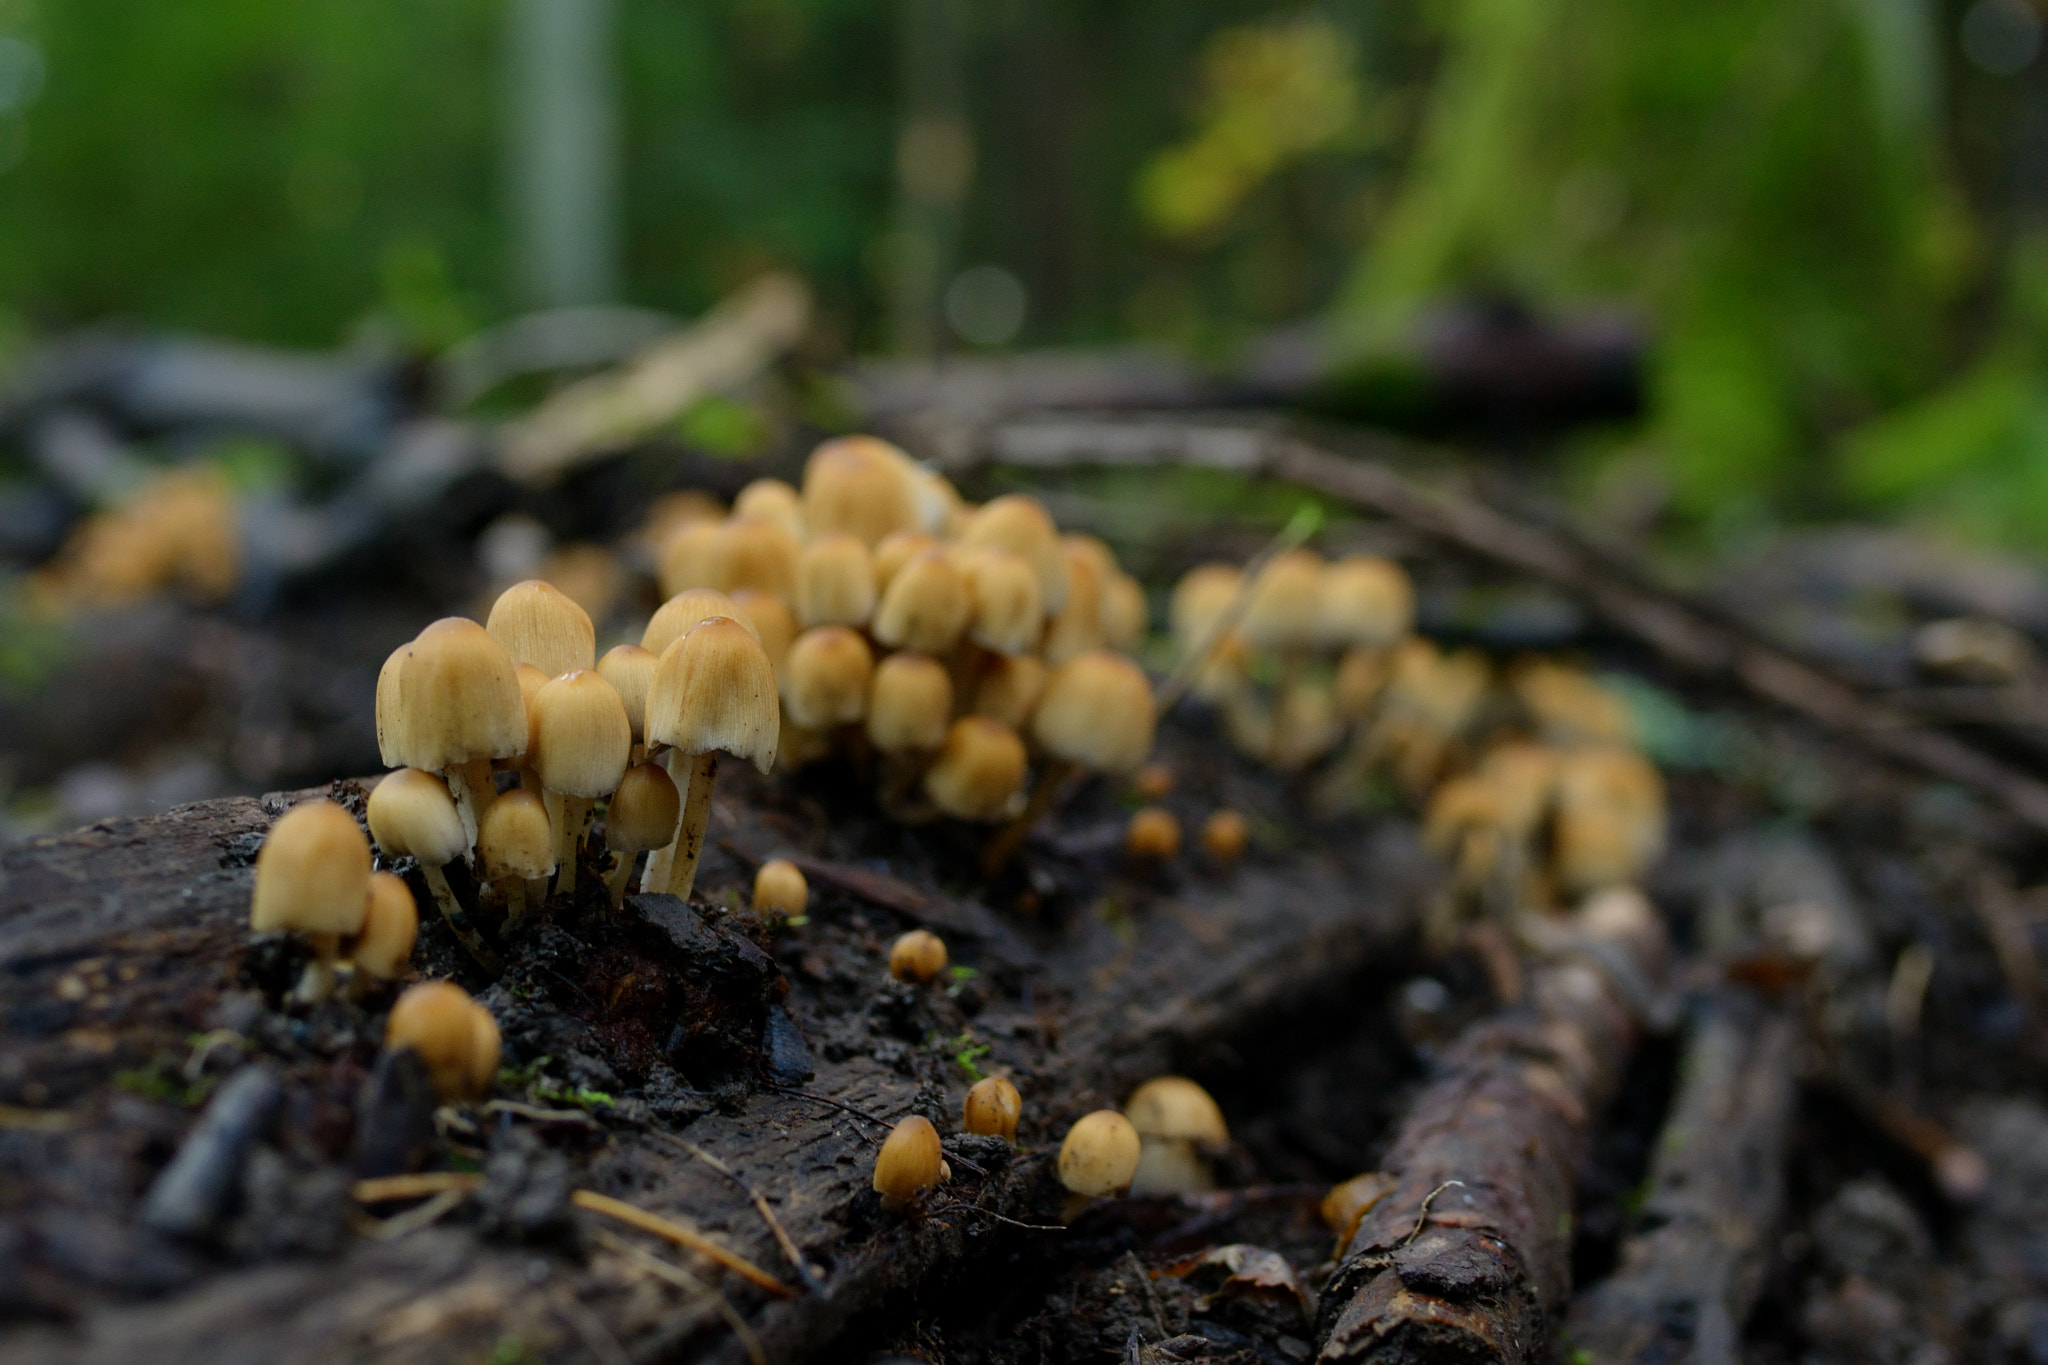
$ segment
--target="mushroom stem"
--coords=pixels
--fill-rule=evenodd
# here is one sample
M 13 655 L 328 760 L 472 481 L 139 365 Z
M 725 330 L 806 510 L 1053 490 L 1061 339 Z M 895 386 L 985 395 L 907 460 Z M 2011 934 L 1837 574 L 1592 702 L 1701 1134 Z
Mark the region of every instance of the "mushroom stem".
M 315 933 L 305 935 L 316 956 L 308 963 L 294 993 L 295 998 L 306 1003 L 316 1003 L 327 1000 L 333 995 L 335 986 L 335 963 L 338 958 L 340 935 L 331 933 Z
M 476 841 L 478 826 L 483 812 L 496 797 L 496 789 L 490 760 L 479 758 L 465 761 L 447 770 L 446 776 L 466 833 L 473 847 Z
M 482 966 L 494 975 L 502 972 L 503 964 L 496 954 L 485 945 L 466 912 L 457 900 L 441 866 L 423 863 L 421 870 L 435 901 L 451 931 L 467 952 Z
M 616 851 L 612 855 L 617 862 L 607 879 L 612 906 L 615 911 L 620 909 L 637 859 L 636 852 Z
M 575 797 L 560 797 L 550 794 L 550 800 L 558 803 L 558 808 L 550 811 L 557 821 L 560 832 L 558 855 L 559 869 L 555 889 L 559 894 L 572 891 L 576 883 L 580 849 L 588 829 L 594 809 L 594 802 L 591 798 Z
M 537 907 L 545 905 L 548 894 L 548 882 L 546 876 L 529 878 L 524 881 L 525 898 L 529 906 Z
M 505 894 L 508 908 L 507 919 L 508 925 L 519 921 L 526 912 L 528 904 L 528 893 L 526 881 L 516 877 L 504 877 L 498 884 L 501 890 Z
M 1051 808 L 1060 788 L 1077 765 L 1068 760 L 1048 757 L 1045 761 L 1041 775 L 1024 811 L 991 840 L 981 861 L 984 878 L 992 879 L 1002 871 L 1032 828 Z
M 668 893 L 686 901 L 691 893 L 708 823 L 718 755 L 713 751 L 689 756 L 689 774 L 682 815 L 666 889 Z

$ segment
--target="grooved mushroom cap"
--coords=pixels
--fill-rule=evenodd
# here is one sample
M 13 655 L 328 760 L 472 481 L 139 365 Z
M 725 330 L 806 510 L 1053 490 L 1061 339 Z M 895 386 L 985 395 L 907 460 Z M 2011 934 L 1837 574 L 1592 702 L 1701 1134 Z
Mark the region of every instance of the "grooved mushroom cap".
M 1027 762 L 1023 742 L 1006 724 L 980 716 L 967 716 L 953 722 L 925 779 L 925 792 L 942 812 L 957 819 L 992 822 L 1010 814 L 1024 784 Z
M 878 597 L 886 590 L 897 573 L 916 555 L 939 544 L 935 538 L 922 532 L 911 531 L 892 534 L 873 548 L 873 563 Z
M 606 816 L 606 844 L 610 850 L 628 855 L 665 846 L 675 835 L 681 811 L 681 797 L 667 771 L 656 763 L 643 763 L 627 769 L 613 794 Z
M 625 771 L 631 747 L 631 726 L 622 698 L 600 674 L 591 670 L 575 670 L 544 685 L 536 700 L 536 742 L 529 761 L 547 790 L 594 800 L 615 790 Z
M 866 728 L 869 739 L 883 754 L 935 750 L 943 743 L 951 710 L 952 686 L 947 670 L 935 660 L 918 654 L 898 653 L 884 658 L 875 670 L 867 708 Z
M 693 754 L 722 750 L 753 763 L 764 774 L 773 766 L 780 722 L 775 676 L 766 655 L 753 635 L 735 620 L 715 617 L 696 626 L 662 653 L 648 705 L 648 739 Z
M 646 699 L 651 687 L 659 656 L 640 645 L 628 643 L 615 646 L 597 661 L 597 671 L 618 693 L 626 711 L 634 743 L 643 742 Z
M 868 644 L 857 632 L 842 626 L 818 626 L 798 635 L 779 674 L 782 702 L 791 721 L 804 728 L 820 730 L 858 722 L 865 716 L 874 664 Z
M 945 548 L 936 547 L 916 553 L 891 579 L 874 614 L 870 630 L 877 641 L 890 647 L 932 654 L 950 653 L 968 624 L 972 603 L 968 583 Z
M 538 726 L 538 698 L 541 691 L 548 683 L 548 677 L 539 668 L 521 662 L 515 666 L 515 677 L 520 688 L 527 721 L 527 738 L 525 748 L 519 757 L 521 766 L 529 766 L 537 740 Z
M 1022 1105 L 1021 1096 L 1011 1081 L 999 1076 L 988 1076 L 977 1082 L 968 1091 L 963 1104 L 963 1129 L 972 1134 L 999 1136 L 1014 1144 Z
M 1377 557 L 1360 555 L 1343 558 L 1330 565 L 1323 573 L 1318 611 L 1320 641 L 1328 647 L 1384 646 L 1408 633 L 1414 622 L 1414 593 L 1408 575 L 1394 562 Z
M 736 516 L 721 526 L 711 546 L 713 585 L 728 593 L 747 587 L 787 600 L 794 593 L 797 565 L 802 553 L 802 544 L 785 526 L 766 518 Z
M 914 1114 L 896 1124 L 878 1152 L 873 1173 L 873 1188 L 881 1195 L 884 1207 L 893 1211 L 911 1203 L 940 1183 L 943 1161 L 941 1140 L 930 1120 Z
M 657 562 L 657 581 L 663 593 L 668 596 L 692 589 L 716 587 L 717 578 L 715 554 L 722 520 L 701 520 L 688 523 L 671 532 L 661 544 Z
M 387 857 L 412 856 L 425 865 L 438 867 L 463 856 L 471 844 L 449 790 L 439 776 L 415 769 L 402 769 L 383 778 L 370 793 L 367 805 L 368 825 L 377 844 Z
M 402 973 L 414 946 L 418 929 L 417 905 L 405 880 L 385 871 L 371 874 L 364 924 L 350 954 L 355 969 L 379 980 L 393 980 Z
M 799 632 L 799 626 L 793 613 L 783 600 L 755 589 L 741 588 L 731 593 L 733 604 L 740 609 L 746 623 L 750 623 L 771 665 L 779 674 L 792 643 Z
M 975 682 L 971 708 L 974 713 L 998 721 L 1019 732 L 1027 725 L 1043 693 L 1049 671 L 1043 661 L 1034 655 L 995 656 L 986 662 Z
M 1102 585 L 1099 615 L 1104 642 L 1113 649 L 1129 651 L 1145 637 L 1149 624 L 1149 605 L 1143 587 L 1129 575 L 1117 571 L 1105 578 Z
M 872 436 L 849 436 L 825 442 L 814 451 L 805 467 L 802 493 L 805 522 L 812 536 L 843 532 L 854 536 L 870 547 L 892 534 L 919 527 L 918 493 L 910 476 L 911 461 L 895 446 Z
M 1040 580 L 1024 558 L 1002 548 L 986 547 L 961 554 L 959 562 L 968 580 L 973 606 L 968 637 L 976 643 L 1005 656 L 1033 653 L 1045 628 Z
M 643 632 L 642 647 L 659 657 L 669 646 L 701 622 L 717 617 L 723 617 L 740 622 L 758 642 L 761 637 L 758 627 L 734 599 L 721 592 L 707 588 L 693 588 L 677 593 L 658 609 Z
M 1206 563 L 1189 570 L 1176 584 L 1169 601 L 1169 626 L 1184 655 L 1199 646 L 1236 597 L 1242 582 L 1242 573 L 1238 567 L 1227 563 Z
M 1141 765 L 1152 750 L 1155 716 L 1150 684 L 1136 664 L 1108 651 L 1092 651 L 1075 657 L 1052 672 L 1031 722 L 1035 740 L 1054 756 L 1104 772 L 1129 772 Z
M 803 873 L 794 863 L 783 858 L 765 861 L 758 870 L 753 887 L 752 908 L 757 913 L 796 917 L 804 914 L 808 903 L 808 885 Z
M 1113 1110 L 1098 1110 L 1083 1117 L 1073 1125 L 1062 1144 L 1057 1161 L 1058 1178 L 1069 1191 L 1089 1197 L 1113 1197 L 1128 1188 L 1137 1171 L 1142 1146 L 1138 1132 L 1123 1115 Z
M 384 1047 L 389 1050 L 412 1048 L 424 1064 L 440 1098 L 449 1103 L 478 1097 L 487 1091 L 496 1070 L 501 1045 L 498 1029 L 490 1014 L 455 983 L 443 980 L 419 983 L 403 991 L 387 1019 Z
M 1322 583 L 1325 567 L 1322 557 L 1309 550 L 1295 549 L 1276 555 L 1259 575 L 1252 587 L 1240 627 L 1253 648 L 1287 650 L 1311 647 L 1319 641 Z
M 994 547 L 1008 550 L 1025 559 L 1039 577 L 1042 603 L 1047 614 L 1056 614 L 1064 608 L 1067 598 L 1069 565 L 1060 548 L 1058 531 L 1052 519 L 1035 499 L 1023 494 L 1010 494 L 989 501 L 968 518 L 959 538 L 962 547 Z
M 749 517 L 774 521 L 800 541 L 808 533 L 803 518 L 800 495 L 794 487 L 779 479 L 764 478 L 755 480 L 744 487 L 733 501 L 732 512 L 735 517 Z
M 555 868 L 555 847 L 551 823 L 541 799 L 528 791 L 516 789 L 497 798 L 484 812 L 480 821 L 477 849 L 487 878 L 494 880 L 511 877 L 531 879 L 549 875 Z
M 503 647 L 515 663 L 531 664 L 549 679 L 577 669 L 590 669 L 595 661 L 595 631 L 587 611 L 553 585 L 538 579 L 517 583 L 499 595 L 486 621 L 487 632 Z
M 527 715 L 512 661 L 502 646 L 479 624 L 457 617 L 436 621 L 419 634 L 401 668 L 398 683 L 399 726 L 405 766 L 438 772 L 471 760 L 508 758 L 524 753 L 527 741 Z
M 794 602 L 797 618 L 805 626 L 832 624 L 859 627 L 873 614 L 878 595 L 873 558 L 867 546 L 854 536 L 838 533 L 819 538 L 806 547 L 798 566 Z
M 1228 1143 L 1229 1131 L 1219 1107 L 1205 1089 L 1188 1078 L 1170 1075 L 1153 1078 L 1135 1089 L 1123 1109 L 1132 1126 L 1142 1137 L 1186 1140 L 1195 1142 Z
M 250 924 L 254 932 L 292 931 L 301 933 L 351 935 L 361 930 L 366 911 L 371 865 L 370 845 L 352 815 L 332 801 L 317 798 L 294 807 L 273 824 L 258 854 Z
M 1058 550 L 1066 564 L 1067 590 L 1064 605 L 1051 619 L 1045 634 L 1043 652 L 1048 662 L 1056 666 L 1086 651 L 1101 648 L 1104 643 L 1102 627 L 1103 579 L 1094 554 L 1085 545 L 1063 539 Z
M 894 942 L 889 953 L 889 969 L 892 977 L 900 981 L 925 984 L 937 977 L 946 967 L 948 960 L 947 948 L 942 939 L 926 930 L 918 929 L 905 933 Z
M 404 743 L 400 730 L 402 715 L 398 701 L 401 672 L 412 643 L 408 642 L 392 651 L 380 669 L 375 690 L 375 723 L 381 762 L 388 768 L 403 766 Z

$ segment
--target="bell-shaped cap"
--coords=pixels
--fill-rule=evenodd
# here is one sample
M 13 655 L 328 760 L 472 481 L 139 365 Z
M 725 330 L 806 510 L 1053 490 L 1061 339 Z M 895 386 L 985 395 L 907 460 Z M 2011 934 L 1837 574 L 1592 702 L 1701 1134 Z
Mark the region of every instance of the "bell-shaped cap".
M 964 552 L 958 559 L 969 583 L 973 609 L 968 635 L 975 643 L 1003 655 L 1021 655 L 1035 651 L 1044 632 L 1043 600 L 1039 577 L 1023 557 L 996 546 Z
M 781 719 L 773 668 L 755 637 L 740 623 L 728 618 L 712 618 L 697 625 L 663 652 L 648 705 L 648 739 L 691 755 L 721 750 L 751 762 L 765 774 L 773 765 Z
M 1022 733 L 1033 715 L 1044 690 L 1050 672 L 1043 661 L 1034 655 L 993 656 L 977 671 L 970 707 L 972 713 L 990 718 Z
M 947 550 L 937 547 L 918 553 L 895 574 L 876 609 L 870 628 L 876 640 L 889 647 L 939 655 L 949 653 L 961 638 L 970 618 L 972 601 L 967 581 Z
M 969 516 L 959 538 L 962 547 L 992 547 L 1008 550 L 1024 559 L 1039 577 L 1043 607 L 1048 614 L 1057 614 L 1066 605 L 1069 566 L 1059 546 L 1059 534 L 1051 517 L 1035 499 L 1023 494 L 1009 494 L 991 500 Z
M 390 981 L 401 975 L 414 947 L 418 929 L 417 904 L 405 880 L 387 872 L 375 872 L 371 876 L 364 923 L 349 955 L 356 970 L 378 980 Z
M 370 845 L 352 815 L 332 801 L 317 799 L 293 807 L 272 826 L 258 854 L 250 926 L 256 932 L 288 931 L 309 934 L 351 935 L 360 931 L 366 913 L 371 867 Z
M 643 632 L 642 647 L 659 657 L 674 642 L 703 621 L 719 617 L 739 621 L 757 641 L 761 638 L 759 629 L 741 606 L 723 592 L 707 588 L 694 588 L 678 592 L 658 609 Z
M 751 907 L 757 914 L 774 914 L 792 918 L 804 915 L 808 905 L 808 883 L 801 869 L 788 859 L 770 859 L 761 865 L 755 878 Z
M 401 668 L 398 691 L 404 766 L 438 772 L 472 760 L 508 758 L 525 752 L 528 736 L 527 714 L 511 657 L 481 625 L 457 616 L 433 622 L 414 641 Z
M 929 752 L 943 744 L 952 707 L 952 685 L 947 670 L 935 660 L 918 654 L 900 653 L 885 657 L 875 668 L 867 709 L 866 731 L 871 743 L 882 753 Z
M 1154 739 L 1155 713 L 1150 684 L 1138 666 L 1120 655 L 1098 650 L 1079 655 L 1052 671 L 1032 720 L 1032 734 L 1042 749 L 1062 759 L 1104 772 L 1134 771 L 1150 754 Z
M 711 546 L 713 585 L 730 594 L 741 588 L 750 588 L 787 601 L 795 592 L 798 561 L 802 553 L 802 544 L 786 527 L 771 519 L 736 515 L 721 526 Z
M 664 595 L 670 597 L 692 589 L 715 588 L 717 580 L 715 552 L 723 519 L 691 520 L 674 529 L 661 541 L 657 559 L 657 581 Z
M 428 866 L 438 867 L 465 855 L 470 842 L 451 794 L 440 776 L 415 769 L 402 769 L 385 776 L 372 790 L 367 803 L 367 818 L 372 835 L 387 858 L 411 856 Z
M 803 632 L 793 644 L 779 676 L 783 704 L 790 720 L 808 729 L 821 730 L 858 722 L 865 716 L 874 665 L 871 650 L 863 637 L 845 626 L 819 626 Z
M 839 533 L 851 534 L 871 548 L 893 533 L 919 528 L 918 492 L 908 472 L 914 467 L 901 450 L 875 437 L 859 435 L 833 439 L 816 448 L 805 467 L 802 492 L 804 517 L 811 537 Z
M 553 585 L 538 579 L 514 584 L 498 596 L 485 624 L 488 632 L 516 663 L 531 664 L 549 679 L 571 671 L 593 667 L 595 659 L 595 631 L 587 611 Z
M 753 481 L 740 490 L 732 505 L 732 516 L 769 520 L 777 523 L 800 542 L 809 534 L 803 518 L 800 495 L 795 488 L 780 479 L 762 478 Z
M 895 1125 L 877 1153 L 872 1182 L 885 1207 L 894 1210 L 909 1204 L 940 1183 L 943 1163 L 941 1142 L 936 1130 L 929 1120 L 920 1115 L 912 1115 Z
M 506 878 L 534 879 L 550 874 L 555 868 L 555 845 L 551 822 L 540 798 L 525 790 L 516 789 L 497 798 L 484 812 L 480 821 L 477 847 L 486 877 L 491 880 Z
M 1259 574 L 1251 590 L 1240 626 L 1248 642 L 1256 649 L 1295 650 L 1315 647 L 1320 641 L 1320 618 L 1325 565 L 1321 556 L 1304 548 L 1278 553 Z
M 732 601 L 740 610 L 746 622 L 753 625 L 755 634 L 774 669 L 779 673 L 792 643 L 799 632 L 799 624 L 789 606 L 781 599 L 752 588 L 739 588 L 731 594 Z
M 387 1018 L 384 1046 L 389 1050 L 412 1048 L 426 1068 L 440 1098 L 448 1103 L 478 1098 L 487 1091 L 496 1070 L 501 1044 L 498 1030 L 490 1014 L 455 983 L 443 980 L 418 983 L 402 993 Z
M 967 1133 L 1000 1137 L 1014 1144 L 1022 1107 L 1022 1097 L 1013 1083 L 1001 1076 L 987 1076 L 970 1087 L 963 1103 L 962 1127 Z
M 634 743 L 643 742 L 646 701 L 658 662 L 658 655 L 640 645 L 627 643 L 613 647 L 597 661 L 597 673 L 617 691 L 626 712 Z
M 973 821 L 995 821 L 1012 814 L 1026 776 L 1027 760 L 1023 742 L 1006 724 L 980 716 L 966 716 L 953 722 L 925 779 L 926 794 L 941 811 L 954 818 Z
M 642 763 L 627 770 L 613 794 L 606 815 L 606 845 L 613 851 L 628 855 L 664 846 L 675 837 L 681 810 L 681 797 L 667 771 L 657 763 Z
M 1376 556 L 1348 556 L 1329 565 L 1322 575 L 1318 620 L 1319 641 L 1328 648 L 1385 646 L 1410 632 L 1414 618 L 1414 589 L 1406 572 L 1393 562 Z
M 936 547 L 940 542 L 930 535 L 916 531 L 897 533 L 886 538 L 873 548 L 873 563 L 877 595 L 884 593 L 898 572 L 921 552 Z
M 601 798 L 614 790 L 625 770 L 632 742 L 630 722 L 621 696 L 594 670 L 577 670 L 552 680 L 541 689 L 536 702 L 536 743 L 528 760 L 547 790 L 585 799 Z
M 1168 1075 L 1156 1077 L 1140 1085 L 1127 1100 L 1123 1112 L 1141 1137 L 1185 1140 L 1206 1143 L 1228 1143 L 1228 1128 L 1218 1104 L 1204 1088 L 1188 1078 Z
M 408 642 L 392 651 L 380 669 L 375 690 L 375 724 L 381 760 L 387 768 L 403 766 L 406 747 L 400 729 L 402 713 L 399 703 L 400 680 L 404 663 L 412 644 Z
M 1043 642 L 1043 653 L 1048 662 L 1056 666 L 1084 652 L 1101 648 L 1105 642 L 1102 627 L 1102 611 L 1104 580 L 1098 557 L 1085 542 L 1076 543 L 1078 538 L 1068 538 L 1059 542 L 1059 552 L 1066 565 L 1067 592 L 1063 606 L 1051 618 Z
M 819 538 L 804 549 L 798 568 L 794 601 L 797 618 L 804 626 L 829 625 L 859 626 L 865 624 L 873 612 L 878 598 L 873 559 L 868 547 L 854 536 L 839 533 Z
M 1242 572 L 1237 566 L 1225 563 L 1206 563 L 1191 569 L 1176 583 L 1169 602 L 1169 626 L 1183 657 L 1202 645 L 1237 596 L 1242 582 Z
M 1063 1142 L 1057 1160 L 1057 1174 L 1069 1191 L 1089 1197 L 1112 1197 L 1128 1189 L 1138 1169 L 1141 1152 L 1141 1138 L 1128 1119 L 1114 1110 L 1097 1110 L 1075 1122 Z

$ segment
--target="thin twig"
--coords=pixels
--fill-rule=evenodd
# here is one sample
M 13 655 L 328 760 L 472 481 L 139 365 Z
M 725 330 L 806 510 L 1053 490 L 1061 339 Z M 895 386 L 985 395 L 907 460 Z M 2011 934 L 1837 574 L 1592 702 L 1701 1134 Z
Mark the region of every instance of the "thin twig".
M 1420 1234 L 1426 1225 L 1433 1202 L 1437 1196 L 1453 1186 L 1464 1188 L 1465 1182 L 1453 1179 L 1442 1182 L 1427 1194 L 1422 1203 L 1417 1221 L 1410 1233 L 1395 1246 L 1405 1246 L 1413 1242 Z
M 357 1202 L 366 1204 L 422 1197 L 454 1191 L 471 1191 L 483 1183 L 483 1175 L 472 1172 L 424 1172 L 358 1180 L 352 1188 L 352 1196 Z
M 795 1243 L 776 1216 L 763 1196 L 731 1166 L 713 1154 L 675 1135 L 649 1128 L 651 1135 L 676 1146 L 705 1163 L 736 1185 L 750 1200 L 768 1227 L 805 1287 L 813 1294 L 822 1294 L 823 1289 Z
M 709 1297 L 716 1301 L 720 1312 L 755 1365 L 766 1365 L 766 1356 L 756 1335 L 722 1292 L 691 1274 L 687 1269 L 666 1261 L 650 1252 L 604 1229 L 596 1229 L 593 1236 L 600 1244 L 630 1260 L 650 1273 L 688 1292 Z
M 1242 568 L 1235 593 L 1197 644 L 1154 691 L 1155 713 L 1165 715 L 1182 697 L 1245 613 L 1260 575 L 1273 558 L 1306 542 L 1323 523 L 1321 508 L 1313 502 L 1304 502 L 1275 536 Z
M 847 1104 L 808 1092 L 764 1082 L 764 1088 L 794 1097 L 829 1106 L 886 1129 L 893 1129 L 894 1125 L 888 1121 Z
M 430 1226 L 469 1198 L 472 1192 L 472 1187 L 454 1187 L 443 1190 L 424 1202 L 402 1213 L 384 1220 L 372 1220 L 366 1234 L 377 1241 L 394 1241 Z
M 795 1297 L 794 1290 L 749 1260 L 726 1248 L 691 1227 L 617 1199 L 584 1189 L 577 1189 L 571 1193 L 571 1202 L 578 1207 L 607 1216 L 697 1252 L 735 1272 L 756 1286 L 777 1297 Z
M 1003 1223 L 1026 1230 L 1056 1232 L 1064 1232 L 1069 1230 L 1061 1225 L 1040 1225 L 1023 1222 L 978 1205 L 962 1201 L 940 1206 L 931 1211 L 933 1215 L 956 1212 L 977 1213 Z

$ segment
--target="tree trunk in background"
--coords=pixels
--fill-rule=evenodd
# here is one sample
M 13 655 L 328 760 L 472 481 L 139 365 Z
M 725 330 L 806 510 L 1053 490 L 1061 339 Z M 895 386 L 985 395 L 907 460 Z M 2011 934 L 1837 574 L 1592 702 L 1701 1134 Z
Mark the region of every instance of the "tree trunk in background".
M 619 269 L 619 130 L 613 0 L 511 0 L 508 61 L 509 151 L 515 282 L 517 297 L 534 307 L 605 303 L 616 297 Z

